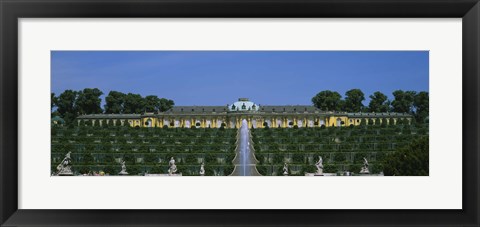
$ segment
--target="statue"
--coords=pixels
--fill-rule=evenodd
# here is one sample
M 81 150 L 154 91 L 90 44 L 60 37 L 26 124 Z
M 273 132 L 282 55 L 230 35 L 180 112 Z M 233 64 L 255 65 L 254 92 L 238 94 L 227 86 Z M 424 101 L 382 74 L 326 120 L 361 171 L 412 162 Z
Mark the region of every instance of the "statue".
M 57 166 L 57 171 L 58 169 L 57 175 L 62 176 L 72 176 L 73 174 L 72 170 L 71 169 L 71 152 L 68 152 L 65 156 L 61 163 Z
M 360 173 L 363 174 L 369 174 L 369 170 L 368 167 L 369 165 L 367 160 L 364 156 L 363 160 L 364 158 L 364 163 L 363 163 L 364 165 L 361 169 Z
M 200 168 L 200 172 L 199 172 L 201 176 L 204 176 L 205 174 L 204 163 L 202 163 Z
M 323 175 L 323 160 L 321 156 L 319 156 L 319 161 L 316 163 L 315 164 L 316 168 L 317 166 L 317 171 L 316 175 Z
M 286 163 L 284 163 L 283 172 L 284 170 L 283 175 L 286 176 L 288 175 L 288 164 Z
M 169 162 L 169 166 L 170 166 L 168 171 L 169 175 L 175 174 L 175 173 L 177 170 L 177 168 L 175 164 L 175 160 L 172 156 L 171 159 Z
M 128 171 L 127 173 L 126 168 L 125 162 L 123 159 L 121 163 L 121 168 L 122 168 L 120 173 L 118 174 L 121 175 L 128 175 Z

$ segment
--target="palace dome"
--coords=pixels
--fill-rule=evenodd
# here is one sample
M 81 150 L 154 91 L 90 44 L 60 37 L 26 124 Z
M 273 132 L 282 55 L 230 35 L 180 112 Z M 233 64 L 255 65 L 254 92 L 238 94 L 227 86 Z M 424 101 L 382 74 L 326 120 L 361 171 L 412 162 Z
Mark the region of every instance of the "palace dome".
M 228 111 L 232 112 L 253 111 L 258 111 L 259 107 L 259 105 L 257 105 L 253 102 L 251 101 L 247 98 L 239 98 L 238 101 L 235 102 L 231 105 L 227 105 L 228 109 Z

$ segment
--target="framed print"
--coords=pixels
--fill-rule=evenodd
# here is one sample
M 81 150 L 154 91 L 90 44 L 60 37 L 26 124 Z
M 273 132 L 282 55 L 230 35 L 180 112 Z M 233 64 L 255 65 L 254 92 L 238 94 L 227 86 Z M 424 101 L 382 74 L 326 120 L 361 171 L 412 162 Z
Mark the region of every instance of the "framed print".
M 301 1 L 128 1 L 39 1 L 2 1 L 1 148 L 1 224 L 7 226 L 48 225 L 174 225 L 268 225 L 363 226 L 367 225 L 404 226 L 442 225 L 453 226 L 479 226 L 478 147 L 479 6 L 477 1 Z

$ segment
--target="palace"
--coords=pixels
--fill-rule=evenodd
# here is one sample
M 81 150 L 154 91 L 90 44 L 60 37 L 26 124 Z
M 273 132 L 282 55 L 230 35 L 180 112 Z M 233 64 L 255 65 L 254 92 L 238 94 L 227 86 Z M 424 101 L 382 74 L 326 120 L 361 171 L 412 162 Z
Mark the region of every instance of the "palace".
M 303 127 L 337 127 L 355 125 L 359 125 L 363 122 L 371 122 L 374 124 L 382 124 L 385 120 L 387 124 L 396 124 L 398 120 L 407 120 L 410 124 L 412 117 L 411 115 L 402 113 L 351 113 L 343 112 L 323 111 L 313 106 L 305 105 L 263 106 L 258 105 L 246 98 L 240 98 L 231 105 L 221 106 L 176 106 L 166 112 L 135 114 L 98 114 L 82 115 L 77 118 L 79 124 L 83 121 L 90 121 L 91 125 L 101 125 L 105 124 L 114 125 L 123 125 L 128 124 L 132 127 L 149 127 L 190 128 L 194 127 L 199 128 L 218 128 L 222 127 L 229 128 L 240 128 L 243 119 L 247 120 L 249 128 L 263 128 L 267 127 L 276 128 Z

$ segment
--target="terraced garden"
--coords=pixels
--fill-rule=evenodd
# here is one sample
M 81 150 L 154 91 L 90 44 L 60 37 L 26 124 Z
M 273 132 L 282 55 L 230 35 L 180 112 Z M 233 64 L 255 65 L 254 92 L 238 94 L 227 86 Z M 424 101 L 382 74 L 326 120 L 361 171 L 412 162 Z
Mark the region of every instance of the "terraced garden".
M 387 154 L 405 146 L 415 139 L 424 136 L 428 136 L 428 124 L 419 124 L 417 125 L 373 125 L 350 127 L 308 128 L 280 128 L 252 129 L 251 132 L 255 155 L 258 160 L 257 169 L 262 175 L 270 176 L 275 175 L 282 175 L 282 170 L 284 162 L 289 163 L 290 175 L 296 175 L 303 176 L 306 172 L 313 173 L 317 170 L 314 165 L 318 160 L 318 156 L 323 156 L 324 172 L 329 173 L 342 173 L 346 171 L 358 173 L 363 165 L 363 157 L 368 158 L 370 173 L 374 174 L 382 172 L 383 168 L 383 160 Z
M 71 151 L 72 165 L 75 176 L 92 172 L 103 172 L 109 175 L 117 175 L 121 169 L 120 160 L 125 159 L 129 175 L 142 175 L 146 173 L 155 173 L 164 174 L 168 173 L 168 162 L 171 156 L 175 158 L 178 172 L 185 176 L 192 175 L 199 175 L 200 165 L 204 161 L 206 176 L 222 176 L 231 174 L 234 167 L 232 163 L 235 153 L 237 129 L 220 129 L 144 128 L 116 127 L 93 127 L 89 126 L 70 128 L 53 126 L 51 133 L 51 169 L 52 173 L 56 172 L 56 167 L 62 160 L 67 152 Z

